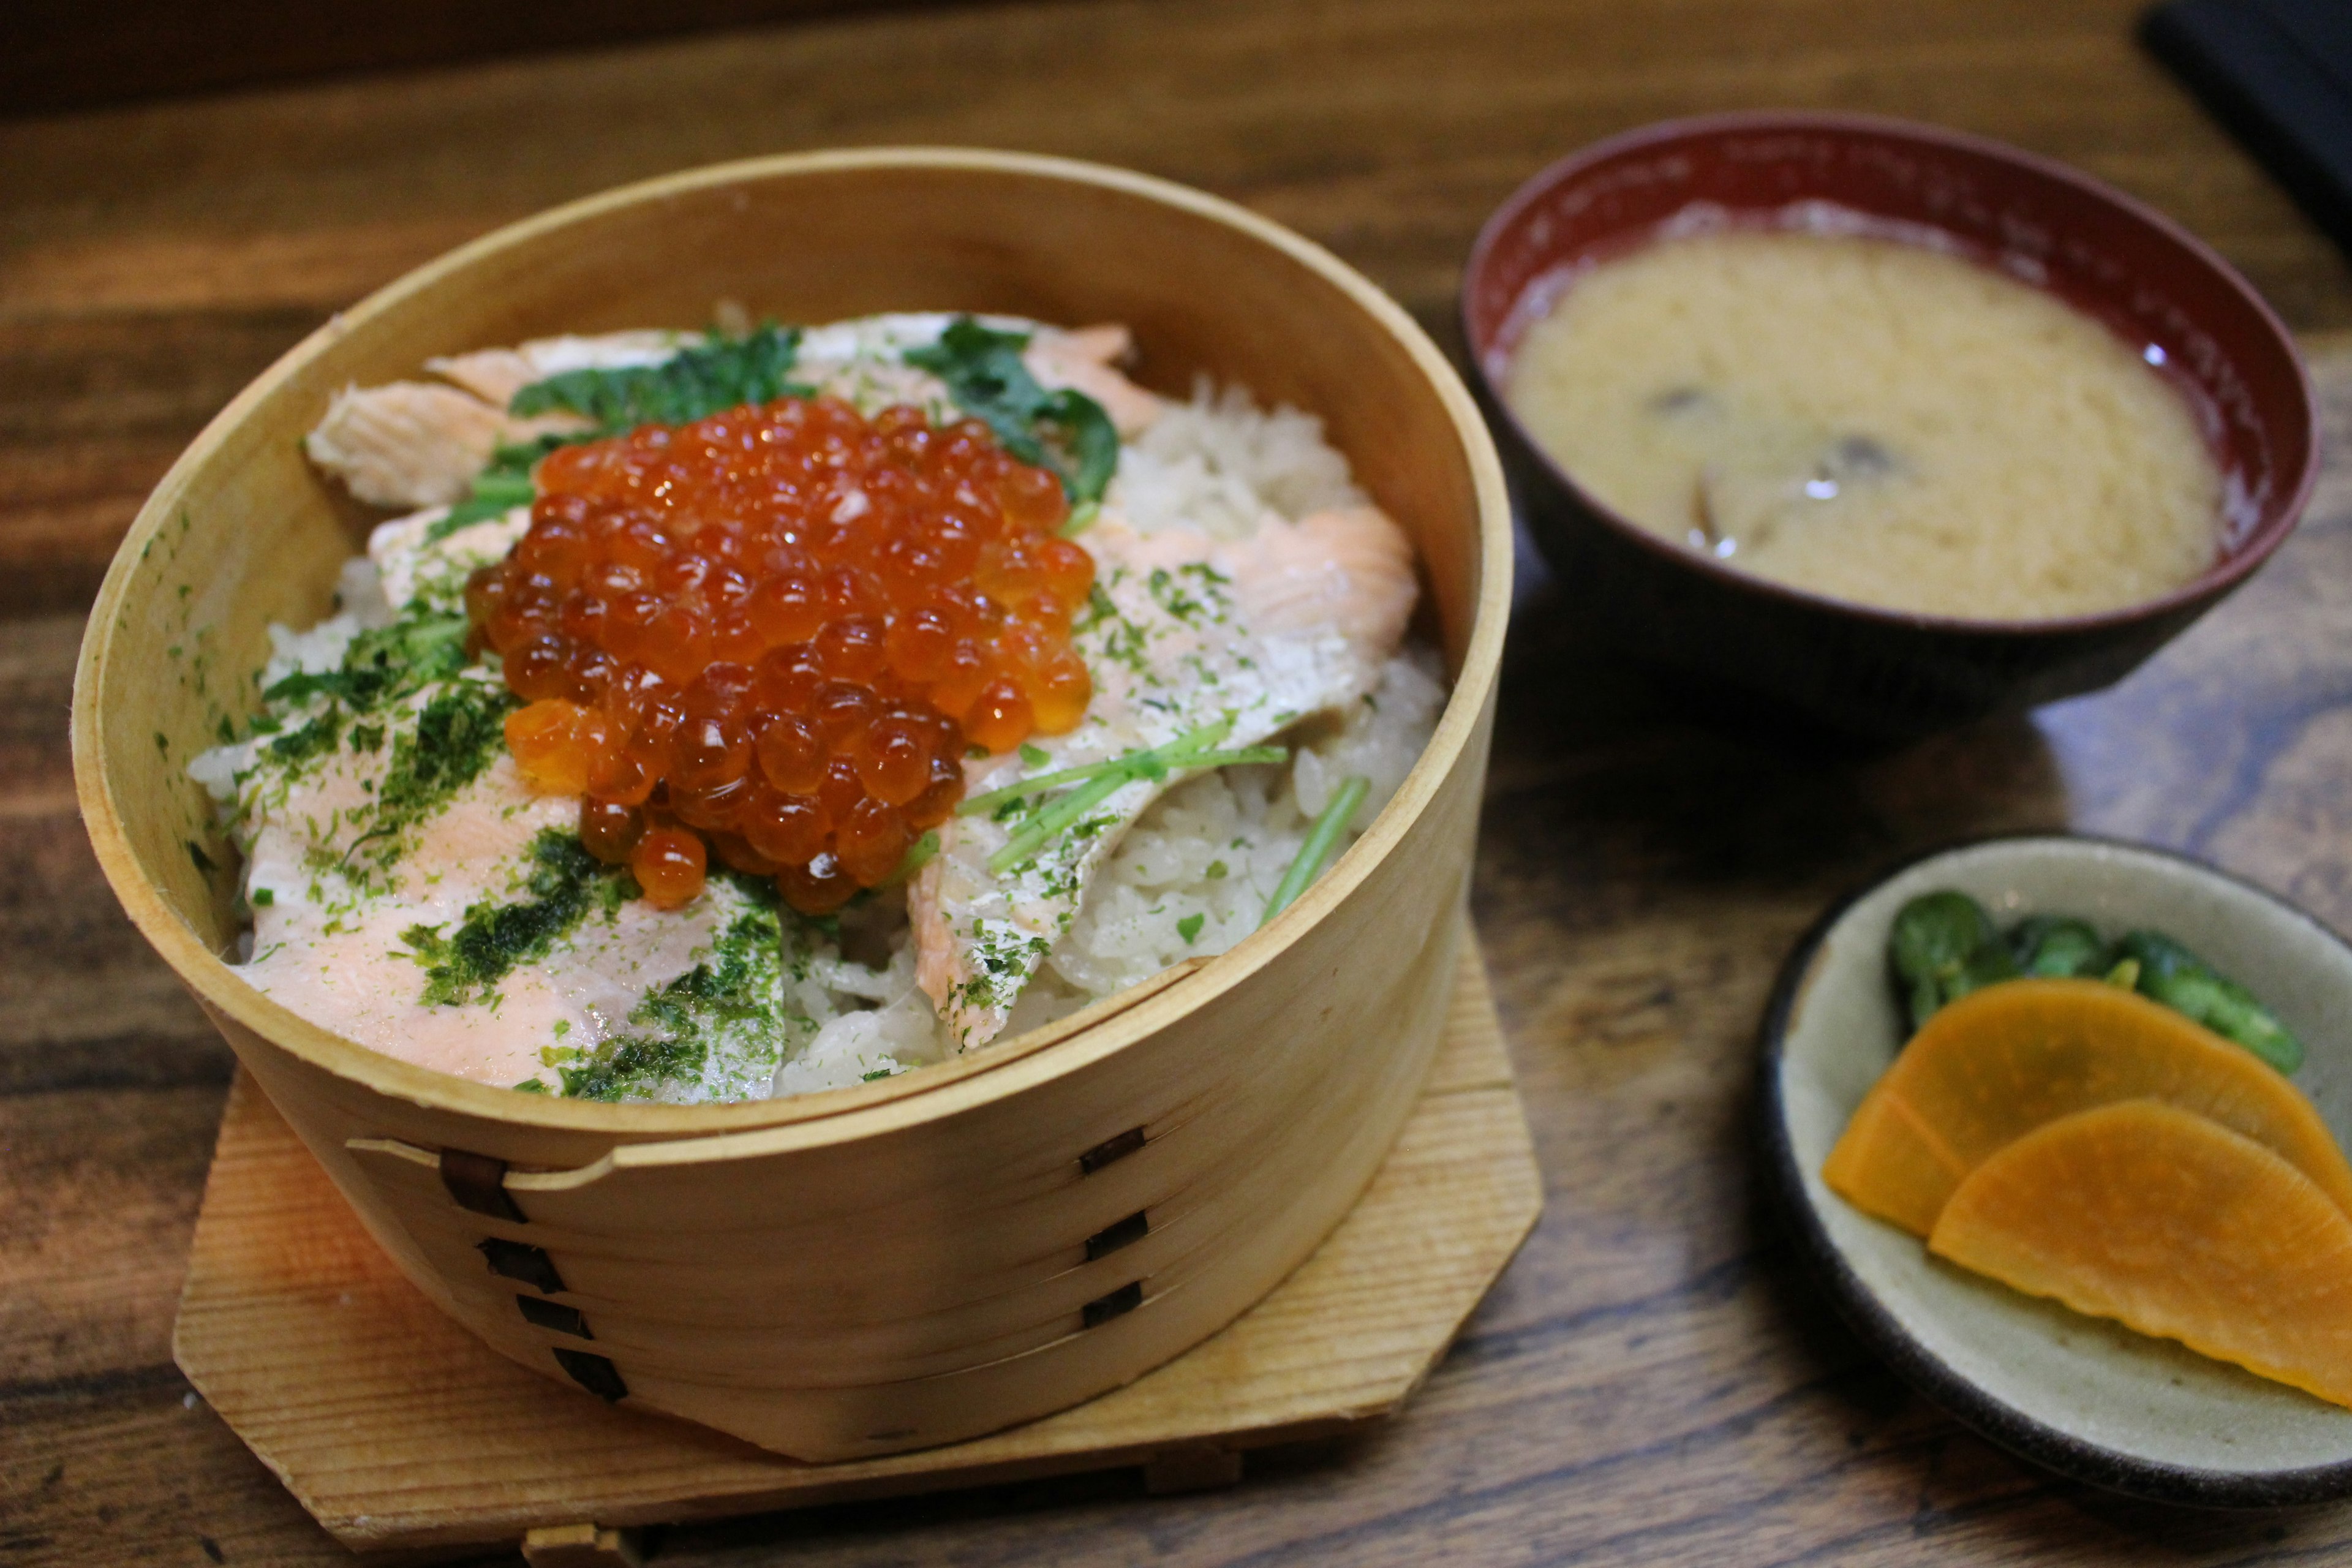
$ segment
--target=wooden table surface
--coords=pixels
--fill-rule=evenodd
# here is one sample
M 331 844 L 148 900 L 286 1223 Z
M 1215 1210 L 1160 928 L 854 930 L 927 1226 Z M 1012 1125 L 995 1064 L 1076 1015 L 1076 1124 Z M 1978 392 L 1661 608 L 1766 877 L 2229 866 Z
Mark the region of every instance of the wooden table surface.
M 81 616 L 117 538 L 169 459 L 244 382 L 340 305 L 485 227 L 616 182 L 733 155 L 842 143 L 955 142 L 1061 152 L 1137 166 L 1231 195 L 1327 243 L 1394 292 L 1447 342 L 1457 265 L 1482 215 L 1539 163 L 1597 135 L 1681 111 L 1779 104 L 1853 107 L 1955 123 L 2070 160 L 2172 212 L 2244 268 L 2299 331 L 2352 328 L 2352 272 L 2130 39 L 2130 0 L 1455 0 L 1080 2 L 872 15 L 681 42 L 0 125 L 0 1563 L 310 1563 L 341 1556 L 179 1377 L 167 1349 L 175 1292 L 230 1066 L 226 1050 L 119 914 L 83 840 L 72 801 L 64 715 Z M 2189 848 L 2352 925 L 2352 475 L 2330 482 L 2300 534 L 2252 585 L 2118 689 L 1862 764 L 1761 752 L 1695 728 L 1585 642 L 1533 583 L 1515 628 L 1475 901 L 1550 1194 L 1541 1228 L 1401 1423 L 1356 1446 L 1258 1459 L 1233 1492 L 1151 1500 L 1125 1474 L 672 1531 L 667 1563 L 2352 1563 L 2352 1509 L 2237 1517 L 2163 1510 L 2091 1492 L 2011 1460 L 1915 1398 L 1846 1333 L 1801 1272 L 1760 1190 L 1749 1132 L 1754 1025 L 1779 958 L 1825 900 L 1919 847 L 1990 830 L 2068 826 Z M 2352 349 L 2313 339 L 2340 440 L 2352 427 Z

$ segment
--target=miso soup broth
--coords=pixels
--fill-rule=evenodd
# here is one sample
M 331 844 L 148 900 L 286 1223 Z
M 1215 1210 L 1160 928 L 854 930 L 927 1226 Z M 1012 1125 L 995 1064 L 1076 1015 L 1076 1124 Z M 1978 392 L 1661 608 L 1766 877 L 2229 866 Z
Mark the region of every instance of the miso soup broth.
M 1906 611 L 1974 618 L 2035 619 L 2101 612 L 2148 600 L 2189 583 L 2213 561 L 2221 535 L 2222 477 L 2185 397 L 2111 330 L 2050 294 L 1983 265 L 1922 247 L 1849 235 L 1727 231 L 1668 240 L 1599 266 L 1573 281 L 1523 336 L 1506 377 L 1507 397 L 1534 438 L 1591 493 L 1647 530 L 1758 575 L 1836 597 Z

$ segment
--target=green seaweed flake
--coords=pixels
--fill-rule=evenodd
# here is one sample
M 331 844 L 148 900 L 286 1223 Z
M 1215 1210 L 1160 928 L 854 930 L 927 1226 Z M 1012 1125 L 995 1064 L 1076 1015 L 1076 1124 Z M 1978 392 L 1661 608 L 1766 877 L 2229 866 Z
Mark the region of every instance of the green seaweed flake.
M 1105 620 L 1118 617 L 1118 607 L 1097 581 L 1089 586 L 1087 606 L 1085 616 L 1072 625 L 1071 635 L 1075 637 L 1085 634 Z
M 1050 951 L 1050 943 L 1041 937 L 1024 937 L 1014 929 L 1000 941 L 989 938 L 982 925 L 975 920 L 974 935 L 977 940 L 972 954 L 973 975 L 954 992 L 967 1008 L 977 1010 L 1010 1005 L 1039 961 Z
M 731 1091 L 716 1098 L 740 1098 L 772 1075 L 793 1024 L 808 1020 L 785 1014 L 782 987 L 785 933 L 772 898 L 757 902 L 732 921 L 693 970 L 647 992 L 628 1017 L 634 1032 L 609 1038 L 591 1052 L 546 1051 L 568 1097 L 611 1101 L 654 1099 L 667 1083 L 699 1080 Z
M 301 728 L 279 735 L 260 748 L 265 756 L 292 771 L 319 757 L 334 752 L 341 746 L 342 736 L 342 715 L 340 708 L 332 703 Z
M 379 795 L 379 823 L 396 815 L 410 823 L 432 813 L 486 770 L 502 747 L 505 715 L 520 703 L 505 687 L 474 679 L 451 682 L 426 703 L 413 731 L 402 734 L 394 742 L 393 758 Z
M 492 998 L 499 983 L 520 965 L 542 959 L 595 908 L 612 909 L 637 894 L 635 881 L 625 868 L 604 866 L 583 848 L 575 834 L 551 827 L 542 830 L 530 844 L 522 886 L 528 896 L 504 903 L 486 899 L 467 908 L 456 932 L 445 938 L 436 926 L 411 926 L 401 937 L 428 974 L 420 1000 L 425 1005 L 463 1005 Z
M 1148 592 L 1162 610 L 1172 618 L 1193 625 L 1208 612 L 1209 606 L 1201 600 L 1184 591 L 1173 574 L 1163 568 L 1153 568 L 1147 580 Z
M 1147 651 L 1148 636 L 1142 628 L 1122 616 L 1115 626 L 1101 639 L 1100 647 L 1102 658 L 1122 664 L 1154 684 L 1149 666 Z
M 465 616 L 427 613 L 405 616 L 392 626 L 362 633 L 352 640 L 337 669 L 322 672 L 299 672 L 281 679 L 263 692 L 265 701 L 280 704 L 299 702 L 321 694 L 349 706 L 354 713 L 366 713 L 434 683 L 453 677 L 466 667 L 468 624 Z
M 503 685 L 467 678 L 446 683 L 427 700 L 412 729 L 398 733 L 373 803 L 353 818 L 367 825 L 341 857 L 347 874 L 364 886 L 371 880 L 364 867 L 352 867 L 364 847 L 364 862 L 381 870 L 403 855 L 408 830 L 439 812 L 455 795 L 484 773 L 504 749 L 503 718 L 520 703 Z

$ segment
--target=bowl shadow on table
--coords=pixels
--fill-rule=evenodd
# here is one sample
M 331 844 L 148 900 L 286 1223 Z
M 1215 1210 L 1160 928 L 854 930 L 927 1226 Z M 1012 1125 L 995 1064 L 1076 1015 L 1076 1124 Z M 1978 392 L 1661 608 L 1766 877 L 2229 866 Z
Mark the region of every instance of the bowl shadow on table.
M 1213 1531 L 1213 1521 L 1228 1509 L 1279 1500 L 1285 1489 L 1345 1488 L 1351 1465 L 1395 1429 L 1392 1425 L 1341 1436 L 1248 1451 L 1241 1482 L 1223 1492 L 1150 1495 L 1138 1468 L 1110 1469 L 870 1501 L 850 1502 L 705 1522 L 656 1527 L 645 1532 L 646 1555 L 651 1563 L 721 1561 L 764 1547 L 855 1555 L 861 1542 L 911 1553 L 911 1560 L 931 1560 L 919 1543 L 931 1536 L 937 1552 L 961 1561 L 1051 1563 L 1108 1561 L 1143 1537 L 1160 1542 L 1169 1531 Z M 485 1558 L 483 1564 L 510 1563 L 512 1558 Z
M 1065 1529 L 1088 1511 L 1135 1507 L 1147 1502 L 1139 1470 L 1120 1468 L 929 1493 L 899 1499 L 841 1503 L 704 1522 L 656 1527 L 645 1533 L 646 1554 L 651 1562 L 724 1560 L 761 1548 L 855 1552 L 856 1542 L 885 1542 L 908 1550 L 931 1531 L 950 1531 L 969 1545 L 971 1532 L 1010 1525 L 1024 1533 L 1057 1515 Z
M 1563 594 L 1521 533 L 1515 565 L 1517 585 L 1504 668 L 1484 831 L 1490 844 L 1497 837 L 1497 801 L 1526 794 L 1559 798 L 1528 803 L 1586 811 L 1595 804 L 1558 789 L 1569 781 L 1651 776 L 1636 813 L 1646 828 L 1688 848 L 1755 828 L 1774 813 L 1802 803 L 1809 827 L 1752 868 L 1821 884 L 1834 893 L 1924 847 L 1996 832 L 2063 827 L 2071 815 L 2064 777 L 2042 732 L 2025 712 L 2001 713 L 1937 735 L 1905 742 L 1869 741 L 1791 721 L 1784 710 L 1637 659 L 1609 642 L 1576 597 Z M 1739 784 L 1741 797 L 1725 801 L 1694 781 Z M 1511 829 L 1522 825 L 1516 810 L 1506 815 Z M 1679 778 L 1683 788 L 1654 788 Z

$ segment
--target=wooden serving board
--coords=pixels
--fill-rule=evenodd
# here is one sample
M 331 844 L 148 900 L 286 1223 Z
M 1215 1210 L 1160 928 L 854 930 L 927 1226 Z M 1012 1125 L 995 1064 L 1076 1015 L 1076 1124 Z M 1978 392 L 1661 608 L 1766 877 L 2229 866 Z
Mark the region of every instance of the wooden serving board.
M 1531 1230 L 1541 1204 L 1541 1181 L 1475 942 L 1465 942 L 1444 1042 L 1399 1142 L 1358 1205 L 1308 1261 L 1229 1329 L 1133 1384 L 1062 1414 L 968 1443 L 850 1463 L 805 1465 L 689 1425 L 603 1403 L 500 1357 L 433 1307 L 378 1249 L 277 1111 L 242 1073 L 233 1088 L 203 1202 L 173 1342 L 176 1360 L 196 1388 L 329 1531 L 358 1552 L 419 1552 L 521 1540 L 534 1563 L 624 1562 L 613 1529 L 1139 1465 L 1154 1489 L 1173 1490 L 1236 1479 L 1242 1449 L 1329 1436 L 1397 1412 Z

